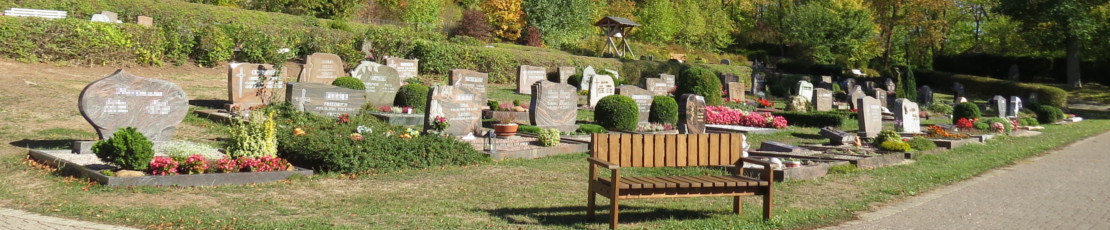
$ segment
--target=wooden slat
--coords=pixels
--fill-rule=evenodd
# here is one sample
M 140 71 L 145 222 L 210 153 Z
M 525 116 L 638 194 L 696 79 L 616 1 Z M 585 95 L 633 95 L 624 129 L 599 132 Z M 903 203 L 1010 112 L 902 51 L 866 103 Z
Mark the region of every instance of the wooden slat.
M 620 178 L 620 183 L 621 181 L 622 185 L 627 184 L 629 188 L 634 189 L 638 189 L 643 188 L 643 181 L 638 178 L 632 177 L 623 177 L 625 178 Z
M 721 153 L 719 147 L 721 143 L 721 136 L 723 135 L 718 134 L 714 134 L 709 136 L 709 165 L 720 165 L 720 158 Z
M 659 179 L 667 182 L 672 183 L 678 185 L 675 187 L 680 188 L 688 188 L 690 187 L 690 183 L 684 181 L 678 180 L 674 179 L 676 178 L 668 177 L 661 177 L 657 179 Z
M 632 150 L 631 165 L 634 167 L 644 167 L 643 160 L 644 153 L 643 138 L 643 134 L 633 134 L 631 140 L 632 146 Z
M 709 157 L 710 159 L 709 150 L 709 134 L 697 134 L 698 143 L 698 166 L 705 166 L 709 165 Z
M 674 177 L 667 177 L 670 179 L 674 180 L 681 181 L 689 186 L 689 187 L 694 188 L 699 188 L 703 187 L 701 181 L 696 179 L 692 177 L 682 176 L 676 176 Z
M 711 182 L 713 187 L 725 187 L 725 186 L 727 183 L 727 181 L 723 179 L 711 176 L 705 176 L 707 177 L 703 177 L 708 181 Z
M 654 184 L 654 188 L 673 188 L 677 186 L 675 183 L 662 180 L 652 177 L 650 178 L 642 178 L 643 181 L 652 183 Z
M 688 153 L 691 152 L 688 148 L 689 142 L 687 136 L 680 136 L 676 135 L 677 142 L 676 149 L 677 154 L 676 158 L 677 162 L 675 167 L 683 167 L 687 166 L 688 158 Z
M 727 134 L 720 137 L 721 144 L 718 147 L 721 149 L 719 151 L 720 155 L 719 165 L 728 165 L 732 163 L 730 149 L 731 151 L 731 138 L 733 134 Z
M 719 179 L 720 179 L 725 182 L 725 186 L 734 187 L 734 186 L 738 186 L 737 180 L 730 178 L 732 177 L 722 176 L 712 176 Z
M 730 150 L 731 158 L 728 164 L 732 164 L 741 159 L 742 155 L 744 138 L 744 134 L 732 134 L 732 138 Z
M 664 165 L 664 159 L 666 155 L 666 150 L 665 135 L 653 135 L 655 144 L 654 152 L 655 151 L 654 158 L 655 156 L 654 164 L 656 167 Z
M 615 164 L 622 164 L 620 159 L 621 155 L 620 135 L 616 134 L 612 134 L 614 135 L 609 135 L 608 141 L 609 145 L 608 147 L 609 151 L 609 157 L 608 161 Z M 625 165 L 620 165 L 623 166 Z
M 594 133 L 592 138 L 593 140 L 591 144 L 593 145 L 592 156 L 596 158 L 608 161 L 608 142 L 607 137 L 609 136 L 605 134 Z
M 654 163 L 656 156 L 661 156 L 661 154 L 655 151 L 655 135 L 645 135 L 643 139 L 643 167 L 655 167 L 655 163 Z
M 665 142 L 664 140 L 665 146 L 665 160 L 663 165 L 667 167 L 673 167 L 677 166 L 676 151 L 677 140 L 676 139 L 677 135 L 665 135 Z
M 687 156 L 687 166 L 698 166 L 698 142 L 697 135 L 685 135 L 687 141 L 686 146 L 687 146 L 686 150 Z
M 633 144 L 631 143 L 632 137 L 630 134 L 620 134 L 620 162 L 621 166 L 628 166 L 632 165 L 632 155 L 633 153 L 632 148 Z

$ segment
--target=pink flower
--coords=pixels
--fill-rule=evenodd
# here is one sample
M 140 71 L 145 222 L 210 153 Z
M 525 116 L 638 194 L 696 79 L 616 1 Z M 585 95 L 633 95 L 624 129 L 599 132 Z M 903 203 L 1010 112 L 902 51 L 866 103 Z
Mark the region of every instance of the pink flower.
M 195 154 L 187 158 L 182 168 L 190 174 L 200 174 L 205 172 L 209 168 L 207 160 L 203 156 L 199 154 Z
M 239 162 L 234 159 L 228 158 L 224 158 L 217 161 L 217 170 L 220 172 L 228 173 L 233 172 L 239 172 L 241 168 L 240 167 L 238 163 Z
M 178 174 L 177 170 L 178 162 L 174 161 L 171 157 L 159 156 L 154 158 L 149 164 L 149 168 L 152 174 L 157 175 L 174 175 Z

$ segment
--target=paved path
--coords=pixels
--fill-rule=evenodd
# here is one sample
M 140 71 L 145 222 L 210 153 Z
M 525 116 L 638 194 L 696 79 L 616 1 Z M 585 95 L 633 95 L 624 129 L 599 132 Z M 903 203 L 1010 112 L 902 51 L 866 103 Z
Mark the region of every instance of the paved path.
M 131 229 L 126 227 L 106 225 L 83 221 L 79 221 L 45 216 L 18 210 L 4 208 L 0 208 L 0 230 L 14 229 L 29 230 L 73 229 L 91 230 L 108 229 Z
M 1075 143 L 1045 156 L 1020 161 L 1014 166 L 990 171 L 979 177 L 918 196 L 873 212 L 861 214 L 859 219 L 829 229 L 1110 229 L 1110 131 Z

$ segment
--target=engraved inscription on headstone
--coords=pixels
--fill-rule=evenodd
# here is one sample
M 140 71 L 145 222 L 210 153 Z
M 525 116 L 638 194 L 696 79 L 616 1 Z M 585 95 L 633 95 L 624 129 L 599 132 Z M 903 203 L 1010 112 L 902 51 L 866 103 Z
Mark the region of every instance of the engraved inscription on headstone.
M 533 66 L 523 65 L 519 67 L 518 76 L 518 85 L 517 92 L 521 94 L 531 94 L 531 85 L 538 81 L 542 80 L 546 80 L 547 73 L 545 67 L 539 67 Z
M 612 78 L 607 75 L 594 75 L 591 80 L 588 98 L 589 102 L 589 107 L 592 108 L 596 105 L 598 101 L 606 96 L 613 95 L 615 92 L 615 84 Z
M 801 96 L 807 100 L 811 100 L 813 97 L 813 92 L 814 88 L 812 84 L 810 82 L 806 81 L 800 81 L 797 83 L 798 87 L 798 96 Z
M 563 83 L 566 84 L 570 76 L 576 74 L 576 68 L 572 66 L 564 66 L 558 68 L 559 82 L 559 83 Z
M 287 83 L 286 99 L 298 110 L 321 116 L 337 117 L 343 114 L 348 114 L 352 115 L 357 114 L 366 103 L 366 91 L 350 89 L 319 83 L 307 83 L 300 82 L 296 83 Z
M 260 105 L 272 102 L 279 99 L 284 90 L 285 84 L 281 77 L 277 75 L 279 72 L 272 65 L 266 64 L 234 63 L 229 64 L 228 81 L 228 100 L 230 104 L 237 105 L 241 108 L 245 109 L 256 105 Z M 284 68 L 280 73 L 286 73 Z
M 1011 96 L 1007 107 L 1007 117 L 1016 117 L 1019 113 L 1022 107 L 1023 107 L 1021 98 L 1016 96 Z
M 997 117 L 1004 117 L 1006 116 L 1007 108 L 1007 101 L 1005 97 L 999 95 L 995 95 L 989 102 L 991 106 L 991 108 L 995 113 Z
M 483 104 L 481 104 L 474 98 L 477 96 L 461 89 L 459 86 L 448 86 L 438 85 L 430 88 L 427 110 L 425 114 L 425 130 L 432 129 L 432 125 L 436 116 L 441 116 L 446 118 L 451 125 L 445 132 L 449 134 L 461 136 L 474 133 L 481 129 L 481 111 Z
M 485 105 L 488 98 L 487 96 L 488 74 L 475 71 L 460 69 L 453 69 L 450 73 L 450 85 L 461 88 L 461 90 L 469 92 L 475 95 L 475 100 L 484 105 Z
M 648 91 L 640 88 L 636 86 L 627 85 L 623 85 L 616 88 L 616 94 L 627 96 L 633 99 L 636 103 L 638 107 L 639 111 L 639 123 L 644 124 L 648 123 L 648 118 L 650 111 L 651 104 L 653 100 L 653 95 Z
M 366 102 L 371 104 L 376 108 L 382 106 L 392 106 L 397 93 L 402 83 L 400 79 L 399 74 L 394 68 L 374 62 L 368 61 L 363 61 L 354 69 L 350 73 L 352 77 L 360 79 L 363 83 L 365 87 Z
M 745 86 L 743 83 L 737 82 L 732 82 L 728 83 L 728 96 L 730 100 L 738 101 L 743 102 L 745 101 Z
M 882 108 L 878 100 L 872 97 L 863 97 L 858 100 L 857 103 L 859 107 L 857 112 L 860 132 L 862 133 L 861 136 L 868 138 L 876 138 L 882 127 L 881 118 L 882 120 Z
M 412 60 L 394 57 L 386 58 L 386 66 L 388 66 L 395 69 L 403 85 L 406 79 L 418 77 L 419 74 L 418 69 L 419 63 L 419 59 L 412 59 Z
M 815 91 L 814 99 L 813 99 L 816 111 L 832 111 L 833 99 L 832 93 L 830 90 L 822 88 L 816 88 Z
M 175 128 L 184 118 L 188 111 L 188 97 L 181 88 L 169 81 L 140 77 L 125 72 L 121 69 L 106 77 L 95 81 L 86 86 L 81 93 L 79 99 L 79 110 L 83 117 L 96 129 L 98 136 L 101 140 L 111 137 L 119 128 L 128 127 L 134 127 L 152 141 L 170 141 Z
M 895 101 L 895 107 L 894 112 L 896 119 L 901 120 L 901 128 L 903 132 L 910 133 L 917 133 L 921 132 L 920 121 L 920 112 L 918 104 L 908 99 L 900 98 Z
M 555 128 L 563 132 L 574 132 L 578 127 L 575 123 L 577 115 L 577 88 L 568 84 L 556 83 L 544 80 L 536 83 L 532 85 L 533 95 L 531 101 L 529 113 L 531 123 L 536 126 L 544 129 L 551 128 Z
M 308 82 L 315 83 L 330 84 L 337 78 L 345 76 L 343 60 L 337 55 L 328 53 L 315 53 L 306 57 L 306 62 L 303 66 L 302 72 L 300 73 L 299 82 Z
M 706 107 L 704 97 L 693 94 L 685 94 L 680 97 L 679 104 L 679 122 L 676 128 L 683 134 L 702 134 L 706 133 L 705 127 L 706 123 Z
M 875 88 L 873 92 L 874 92 L 874 96 L 879 102 L 880 106 L 884 107 L 888 107 L 887 104 L 887 99 L 888 95 L 886 91 L 880 88 Z
M 657 78 L 646 78 L 645 81 L 645 87 L 655 95 L 667 95 L 673 87 L 669 86 L 663 79 Z

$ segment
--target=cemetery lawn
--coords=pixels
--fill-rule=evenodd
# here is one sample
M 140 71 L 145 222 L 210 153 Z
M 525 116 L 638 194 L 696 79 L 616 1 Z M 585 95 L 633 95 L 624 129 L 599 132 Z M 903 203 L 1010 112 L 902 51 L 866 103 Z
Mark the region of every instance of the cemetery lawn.
M 462 167 L 447 167 L 369 175 L 322 174 L 268 184 L 195 188 L 153 187 L 130 187 L 114 188 L 96 185 L 82 179 L 60 176 L 53 169 L 41 168 L 26 160 L 28 148 L 67 148 L 70 140 L 95 139 L 95 132 L 77 113 L 76 99 L 84 85 L 116 70 L 108 67 L 61 67 L 50 64 L 28 64 L 0 59 L 0 66 L 12 70 L 0 78 L 10 83 L 0 85 L 0 139 L 8 144 L 0 147 L 0 206 L 55 216 L 145 228 L 173 227 L 194 228 L 416 228 L 437 229 L 450 228 L 603 229 L 609 213 L 602 207 L 596 222 L 587 222 L 585 215 L 587 166 L 585 153 L 569 154 L 533 160 L 507 160 Z M 621 226 L 628 228 L 753 229 L 818 227 L 852 219 L 855 213 L 979 175 L 988 170 L 1009 165 L 1024 158 L 1037 155 L 1082 138 L 1110 130 L 1110 112 L 1072 111 L 1088 120 L 1070 125 L 1047 125 L 1043 135 L 1032 137 L 999 137 L 984 145 L 973 145 L 938 154 L 919 156 L 913 164 L 836 174 L 809 181 L 789 181 L 776 184 L 773 221 L 761 222 L 758 197 L 747 198 L 743 215 L 730 214 L 730 198 L 645 199 L 622 202 Z M 175 81 L 196 101 L 219 100 L 227 96 L 219 85 L 225 84 L 226 69 L 176 67 L 127 69 L 137 75 Z M 180 126 L 174 138 L 210 143 L 221 137 L 224 126 L 190 115 Z M 787 131 L 769 135 L 750 135 L 755 148 L 760 140 L 774 140 L 787 143 L 816 143 L 825 141 L 816 136 L 817 128 L 790 127 Z M 724 174 L 717 169 L 689 168 L 685 169 L 645 169 L 622 172 L 627 176 L 673 174 Z M 843 128 L 854 131 L 855 120 L 849 120 Z M 601 206 L 609 201 L 599 197 Z

